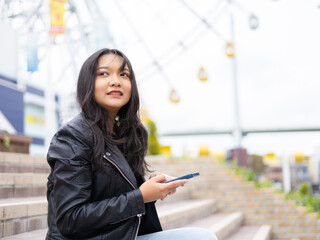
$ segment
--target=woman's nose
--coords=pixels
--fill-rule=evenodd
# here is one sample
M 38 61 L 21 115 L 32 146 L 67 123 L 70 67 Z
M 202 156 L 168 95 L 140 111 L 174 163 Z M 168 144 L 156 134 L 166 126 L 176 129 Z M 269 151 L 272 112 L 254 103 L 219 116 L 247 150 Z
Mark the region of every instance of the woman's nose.
M 110 82 L 111 86 L 120 86 L 120 80 L 117 76 L 113 76 L 111 81 Z

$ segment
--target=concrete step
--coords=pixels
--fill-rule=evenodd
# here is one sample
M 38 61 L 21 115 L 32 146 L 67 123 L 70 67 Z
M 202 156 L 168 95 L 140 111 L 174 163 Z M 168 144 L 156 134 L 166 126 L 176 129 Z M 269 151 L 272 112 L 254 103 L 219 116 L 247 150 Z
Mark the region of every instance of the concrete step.
M 271 240 L 271 227 L 266 225 L 266 226 L 259 227 L 245 226 L 240 227 L 240 229 L 233 235 L 229 237 L 228 236 L 228 240 Z M 28 239 L 37 240 L 44 240 L 47 232 L 47 229 L 40 229 L 42 230 L 38 230 L 26 233 L 16 235 L 8 237 L 3 238 L 3 240 L 24 240 Z
M 244 225 L 246 226 L 241 226 L 233 233 L 229 236 L 228 235 L 228 240 L 241 240 L 245 239 L 248 240 L 252 240 L 255 234 L 258 232 L 259 228 L 258 226 L 250 226 Z
M 226 212 L 221 213 L 217 213 L 212 215 L 208 217 L 193 222 L 186 227 L 198 227 L 211 229 L 215 233 L 219 240 L 225 240 L 223 239 L 232 240 L 271 240 L 271 226 L 265 225 L 260 227 L 256 226 L 252 226 L 242 225 L 244 221 L 244 216 L 241 212 L 229 213 L 224 213 Z
M 241 226 L 236 232 L 230 235 L 227 239 L 230 240 L 245 240 L 243 239 L 250 240 L 270 240 L 271 238 L 271 226 L 267 225 L 259 226 L 261 227 L 256 226 L 252 226 L 244 225 L 246 226 Z
M 226 239 L 231 240 L 271 240 L 271 227 L 266 225 L 264 226 L 259 227 L 245 226 L 241 226 L 237 232 L 231 236 Z M 42 230 L 38 230 L 12 236 L 3 238 L 3 240 L 24 240 L 28 239 L 37 240 L 44 240 L 47 232 L 47 229 L 40 229 Z M 221 220 L 222 218 L 226 216 L 226 214 L 215 214 L 206 219 L 207 221 L 204 221 L 204 223 L 208 221 L 213 221 L 213 222 Z M 203 225 L 200 226 L 203 227 Z M 218 239 L 221 240 L 221 238 Z
M 203 219 L 195 221 L 188 225 L 188 227 L 200 227 L 207 228 L 214 232 L 218 238 L 220 240 L 228 239 L 228 236 L 235 232 L 239 229 L 242 224 L 244 220 L 244 216 L 242 212 L 236 212 L 231 214 L 225 213 L 221 213 L 215 214 Z
M 228 239 L 227 237 L 231 235 L 233 232 L 237 231 L 242 224 L 244 219 L 244 216 L 242 212 L 236 212 L 228 215 L 220 221 L 211 225 L 205 228 L 208 228 L 215 233 L 218 239 L 221 240 Z
M 237 214 L 236 218 L 233 217 L 231 213 L 222 213 L 218 212 L 205 218 L 200 219 L 192 222 L 185 226 L 188 227 L 194 227 L 205 228 L 210 229 L 215 233 L 219 240 L 225 239 L 225 236 L 231 235 L 230 234 L 241 226 L 243 219 L 243 215 L 241 214 Z M 231 222 L 227 219 L 229 219 L 232 218 Z
M 1 239 L 6 240 L 44 240 L 46 237 L 47 231 L 46 227 L 45 229 L 42 229 L 29 232 L 24 233 L 11 236 L 3 238 Z
M 45 157 L 33 156 L 27 154 L 11 153 L 5 153 L 1 152 L 0 155 L 0 172 L 3 173 L 24 173 L 28 172 L 39 173 L 49 173 L 50 169 Z
M 252 240 L 271 240 L 272 238 L 272 226 L 268 225 L 263 225 L 261 226 L 260 226 L 258 230 L 255 234 Z
M 215 213 L 205 217 L 206 214 L 199 214 L 199 210 L 201 213 L 201 209 L 211 209 L 213 202 L 209 201 L 202 201 L 188 200 L 190 201 L 185 201 L 174 204 L 170 203 L 157 206 L 159 217 L 164 229 L 170 229 L 178 227 L 198 227 L 207 228 L 213 231 L 218 236 L 219 240 L 238 240 L 242 239 L 251 240 L 270 240 L 271 232 L 271 227 L 267 226 L 268 228 L 249 226 L 241 226 L 243 219 L 243 214 L 240 212 L 230 214 L 226 213 Z M 19 240 L 26 239 L 41 240 L 45 238 L 47 229 L 43 229 L 7 237 L 3 239 Z M 179 221 L 179 225 L 178 223 L 174 221 Z
M 0 199 L 0 221 L 1 225 L 0 230 L 0 236 L 5 237 L 15 235 L 21 233 L 42 229 L 47 227 L 47 201 L 45 197 L 30 197 L 26 198 L 16 198 Z
M 178 227 L 182 227 L 188 223 L 196 219 L 204 218 L 216 211 L 215 204 L 215 200 L 188 200 L 184 201 L 181 201 L 177 203 L 169 203 L 165 204 L 157 205 L 158 214 L 161 222 L 164 229 L 169 229 Z M 9 236 L 3 239 L 17 240 L 26 239 L 41 240 L 45 238 L 46 233 L 46 229 L 31 232 L 27 232 L 28 229 L 26 229 L 25 233 L 21 233 L 24 231 L 16 232 L 14 236 L 10 236 L 7 233 L 2 236 Z M 43 204 L 44 200 L 40 198 L 36 199 L 35 197 L 34 202 L 38 199 L 39 204 Z M 21 217 L 21 209 L 16 214 Z M 32 203 L 31 198 L 29 198 L 29 207 Z M 6 209 L 6 213 L 7 212 L 13 209 Z M 0 210 L 2 206 L 0 199 Z M 21 206 L 23 203 L 22 198 L 21 201 Z M 28 216 L 28 214 L 23 214 L 24 216 Z M 44 210 L 43 213 L 47 213 Z M 14 215 L 14 213 L 10 214 Z M 45 228 L 45 226 L 41 228 Z
M 173 202 L 175 203 L 160 204 L 160 205 L 156 204 L 158 215 L 163 228 L 164 230 L 175 228 L 183 227 L 193 221 L 207 217 L 211 215 L 216 212 L 216 200 L 184 200 L 186 201 Z
M 7 198 L 17 198 L 35 196 L 44 196 L 46 193 L 46 189 L 47 179 L 48 173 L 0 173 L 0 199 Z

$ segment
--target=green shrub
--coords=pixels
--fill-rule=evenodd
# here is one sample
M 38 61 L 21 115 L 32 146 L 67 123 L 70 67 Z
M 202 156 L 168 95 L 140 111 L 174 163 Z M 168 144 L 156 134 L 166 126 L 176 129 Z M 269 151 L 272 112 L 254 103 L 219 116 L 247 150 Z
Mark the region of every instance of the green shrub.
M 286 199 L 290 199 L 295 201 L 296 205 L 306 207 L 306 211 L 310 213 L 317 213 L 318 215 L 319 220 L 320 218 L 320 196 L 313 196 L 311 193 L 311 191 L 309 185 L 306 183 L 302 183 L 299 188 L 296 192 L 291 192 L 286 195 Z
M 291 192 L 285 195 L 287 200 L 295 200 L 296 205 L 306 207 L 306 211 L 310 213 L 317 213 L 318 215 L 319 220 L 320 218 L 320 196 L 314 196 L 312 195 L 310 187 L 308 183 L 305 182 L 300 185 L 299 189 L 295 192 Z M 236 166 L 236 164 L 233 164 L 233 166 L 228 168 L 234 171 L 236 175 L 240 176 L 244 176 L 247 181 L 254 181 L 255 187 L 258 188 L 262 188 L 271 187 L 272 183 L 268 180 L 261 182 L 256 179 L 257 175 L 256 174 L 253 170 Z
M 5 135 L 2 141 L 3 146 L 9 150 L 11 149 L 10 137 L 6 136 Z
M 309 195 L 311 194 L 311 190 L 308 183 L 305 182 L 301 184 L 298 190 L 298 192 L 302 195 Z
M 155 124 L 150 118 L 147 122 L 147 126 L 149 135 L 148 140 L 148 154 L 152 155 L 156 155 L 160 153 L 160 145 L 157 139 L 157 129 Z
M 268 180 L 262 182 L 258 181 L 254 181 L 255 183 L 255 187 L 258 188 L 264 188 L 271 187 L 272 185 L 272 183 Z

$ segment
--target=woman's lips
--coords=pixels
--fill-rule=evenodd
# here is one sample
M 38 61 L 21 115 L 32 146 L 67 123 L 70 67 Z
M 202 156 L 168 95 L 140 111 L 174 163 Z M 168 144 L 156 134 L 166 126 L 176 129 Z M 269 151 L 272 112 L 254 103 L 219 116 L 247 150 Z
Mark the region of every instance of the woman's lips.
M 111 91 L 106 94 L 108 95 L 117 96 L 121 96 L 124 94 L 120 91 Z

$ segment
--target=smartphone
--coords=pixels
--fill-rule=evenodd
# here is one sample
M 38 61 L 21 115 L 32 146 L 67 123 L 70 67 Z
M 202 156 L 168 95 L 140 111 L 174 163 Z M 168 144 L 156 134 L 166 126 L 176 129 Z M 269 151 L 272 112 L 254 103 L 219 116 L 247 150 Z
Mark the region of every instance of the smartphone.
M 198 172 L 193 172 L 195 173 L 188 174 L 174 179 L 164 182 L 165 183 L 174 182 L 172 181 L 187 179 L 192 178 L 196 176 L 198 176 L 201 174 Z

